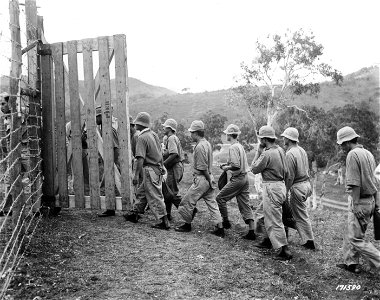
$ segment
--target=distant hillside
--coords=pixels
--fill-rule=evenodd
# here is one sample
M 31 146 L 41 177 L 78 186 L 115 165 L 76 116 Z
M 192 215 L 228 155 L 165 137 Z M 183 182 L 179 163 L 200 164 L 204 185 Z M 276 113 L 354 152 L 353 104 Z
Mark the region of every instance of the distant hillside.
M 212 110 L 225 116 L 231 121 L 243 118 L 248 118 L 247 112 L 234 110 L 226 104 L 229 96 L 230 90 L 221 90 L 217 91 L 200 93 L 177 94 L 168 96 L 164 96 L 154 99 L 139 99 L 131 102 L 130 109 L 131 113 L 135 114 L 140 111 L 146 110 L 152 114 L 153 118 L 158 118 L 165 112 L 180 121 L 182 120 L 187 124 L 199 117 L 208 110 Z M 379 82 L 379 67 L 364 68 L 354 73 L 345 76 L 342 86 L 338 86 L 331 82 L 325 82 L 321 83 L 321 91 L 317 98 L 309 95 L 303 95 L 295 98 L 292 104 L 300 106 L 305 105 L 314 105 L 328 110 L 336 106 L 340 107 L 350 103 L 356 103 L 365 102 L 369 104 L 371 108 L 380 115 L 380 102 L 379 97 L 380 93 Z
M 364 102 L 368 103 L 371 108 L 378 114 L 380 114 L 380 98 L 379 75 L 379 69 L 376 65 L 372 67 L 364 68 L 351 74 L 344 76 L 344 80 L 342 86 L 340 87 L 331 82 L 323 82 L 321 85 L 321 91 L 317 98 L 307 95 L 303 95 L 298 97 L 294 100 L 294 104 L 301 105 L 314 105 L 318 107 L 322 107 L 327 110 L 336 106 L 339 107 L 349 104 Z

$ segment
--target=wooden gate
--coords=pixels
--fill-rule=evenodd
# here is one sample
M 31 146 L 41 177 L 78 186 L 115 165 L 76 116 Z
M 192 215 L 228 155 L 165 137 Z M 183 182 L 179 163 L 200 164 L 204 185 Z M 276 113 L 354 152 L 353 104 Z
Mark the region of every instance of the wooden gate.
M 45 132 L 43 139 L 47 143 L 45 156 L 44 167 L 51 171 L 45 172 L 45 194 L 55 194 L 58 188 L 59 200 L 59 205 L 65 208 L 70 207 L 100 209 L 114 209 L 125 210 L 130 208 L 132 196 L 131 179 L 131 157 L 128 98 L 126 42 L 125 35 L 117 35 L 110 37 L 103 37 L 50 44 L 44 43 L 40 50 L 41 60 L 42 92 L 43 113 Z M 120 171 L 114 163 L 113 140 L 112 124 L 116 119 L 120 153 L 119 157 Z M 89 196 L 84 196 L 84 167 L 82 156 L 87 156 L 89 171 Z M 104 186 L 105 196 L 100 196 L 99 155 L 102 157 L 104 169 Z M 115 67 L 115 91 L 111 94 L 110 73 L 110 66 L 113 59 Z M 96 114 L 95 109 L 97 105 L 101 105 L 102 115 L 102 123 L 101 130 L 96 124 Z M 68 171 L 70 167 L 73 178 L 73 185 L 74 195 L 68 195 Z M 71 140 L 67 139 L 67 124 L 66 113 L 70 119 L 71 125 Z M 88 150 L 82 149 L 82 135 L 86 131 Z M 95 76 L 93 71 L 96 52 L 98 55 L 99 68 Z M 83 74 L 84 87 L 80 85 L 79 75 Z M 119 191 L 120 197 L 115 197 L 115 188 Z M 78 59 L 78 54 L 82 55 L 83 61 Z M 67 113 L 69 102 L 71 113 Z M 78 68 L 83 69 L 78 73 Z

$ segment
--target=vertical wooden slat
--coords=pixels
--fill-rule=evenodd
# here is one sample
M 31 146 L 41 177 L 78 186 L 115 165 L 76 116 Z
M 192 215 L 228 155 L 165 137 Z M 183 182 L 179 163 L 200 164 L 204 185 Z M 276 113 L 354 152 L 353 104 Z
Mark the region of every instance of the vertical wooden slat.
M 84 180 L 83 173 L 82 150 L 82 144 L 81 140 L 82 135 L 81 116 L 80 117 L 81 107 L 79 97 L 78 69 L 77 58 L 77 41 L 67 41 L 68 56 L 69 76 L 70 111 L 71 119 L 71 126 L 72 158 L 72 170 L 74 179 L 73 183 L 75 195 L 75 204 L 77 208 L 85 208 L 84 193 Z
M 39 148 L 38 117 L 40 114 L 40 97 L 39 95 L 35 97 L 29 97 L 29 115 L 26 123 L 28 126 L 27 131 L 29 140 L 28 145 L 30 155 L 29 159 L 30 161 L 30 169 L 34 170 L 39 159 Z M 34 42 L 37 38 L 37 11 L 36 0 L 25 0 L 26 27 L 27 44 Z M 37 47 L 34 47 L 27 52 L 28 64 L 28 82 L 30 88 L 37 89 L 38 87 L 38 70 L 37 51 Z M 34 195 L 32 198 L 32 203 L 34 204 L 37 199 L 38 194 L 34 194 L 38 185 L 40 184 L 39 180 L 35 180 L 35 176 L 39 176 L 39 168 L 30 174 L 31 180 L 36 182 L 31 186 L 31 191 Z M 33 205 L 35 212 L 39 205 Z M 23 141 L 25 138 L 23 135 Z
M 22 58 L 20 33 L 19 12 L 19 5 L 17 0 L 11 0 L 9 4 L 11 39 L 12 51 L 9 89 L 10 97 L 9 101 L 12 114 L 11 122 L 10 151 L 13 151 L 8 162 L 8 166 L 15 165 L 10 170 L 10 183 L 13 187 L 10 192 L 13 201 L 12 216 L 13 229 L 16 233 L 20 224 L 20 219 L 22 222 L 22 208 L 25 202 L 22 189 L 22 185 L 20 173 L 21 169 L 20 159 L 21 155 L 21 150 L 19 146 L 21 139 L 20 129 L 21 123 L 21 119 L 16 112 L 17 112 L 17 96 L 19 92 L 19 83 L 18 79 L 21 75 Z M 15 240 L 16 245 L 19 243 Z
M 126 44 L 125 35 L 115 35 L 114 38 L 115 64 L 115 77 L 116 99 L 116 107 L 115 112 L 118 119 L 118 126 L 119 144 L 121 149 L 119 159 L 120 159 L 121 177 L 121 182 L 122 210 L 130 210 L 133 197 L 132 193 L 131 180 L 132 173 L 131 158 L 130 124 L 129 123 L 129 105 L 127 89 L 127 77 L 128 79 L 127 71 L 126 48 Z
M 41 57 L 41 88 L 42 110 L 43 126 L 42 135 L 43 145 L 42 149 L 43 167 L 43 175 L 44 179 L 43 186 L 43 194 L 49 196 L 55 196 L 55 189 L 54 191 L 55 183 L 54 184 L 55 178 L 56 163 L 54 159 L 55 146 L 54 131 L 54 115 L 52 81 L 52 72 L 53 68 L 51 56 L 45 55 Z M 43 49 L 51 49 L 48 46 Z
M 94 81 L 93 70 L 92 41 L 88 40 L 83 42 L 83 53 L 84 81 L 85 90 L 84 99 L 85 110 L 87 117 L 86 125 L 87 129 L 88 154 L 89 160 L 90 189 L 91 209 L 100 209 L 99 173 L 98 157 L 97 138 L 97 130 L 95 114 Z
M 59 197 L 61 207 L 65 208 L 69 207 L 67 173 L 66 148 L 66 132 L 65 127 L 66 123 L 65 116 L 65 94 L 64 75 L 64 71 L 62 49 L 62 43 L 59 43 L 52 45 L 52 53 L 54 62 L 55 70 L 55 97 L 56 117 L 57 155 L 58 175 Z
M 102 135 L 104 143 L 103 145 L 104 153 L 104 165 L 105 183 L 106 205 L 106 209 L 116 209 L 115 197 L 114 159 L 112 129 L 112 113 L 111 100 L 110 83 L 109 64 L 108 41 L 107 37 L 98 37 L 99 51 L 99 63 L 100 85 L 100 90 L 99 95 L 102 108 Z

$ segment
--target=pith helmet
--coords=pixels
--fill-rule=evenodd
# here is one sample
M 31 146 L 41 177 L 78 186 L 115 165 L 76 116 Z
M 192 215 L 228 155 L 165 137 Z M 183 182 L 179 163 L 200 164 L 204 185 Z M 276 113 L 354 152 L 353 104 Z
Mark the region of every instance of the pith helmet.
M 280 135 L 282 136 L 296 142 L 299 142 L 299 133 L 297 129 L 293 127 L 289 127 L 285 129 L 285 131 Z
M 354 129 L 348 126 L 346 126 L 338 130 L 337 135 L 337 143 L 340 145 L 345 142 L 348 141 L 360 136 L 354 131 Z
M 204 124 L 203 122 L 199 120 L 196 120 L 192 122 L 190 128 L 187 130 L 190 132 L 200 131 L 204 131 Z
M 164 122 L 165 123 L 161 125 L 164 127 L 168 127 L 172 129 L 174 131 L 178 130 L 177 129 L 177 122 L 173 119 L 168 119 Z
M 226 130 L 223 131 L 225 134 L 230 135 L 234 134 L 239 135 L 241 132 L 238 126 L 234 124 L 231 124 L 227 126 Z
M 258 137 L 261 138 L 266 138 L 277 139 L 277 137 L 275 135 L 275 130 L 270 126 L 265 125 L 265 126 L 260 127 Z
M 138 113 L 134 121 L 134 124 L 139 125 L 146 127 L 150 127 L 150 122 L 151 118 L 149 114 L 146 112 L 141 112 L 139 113 Z

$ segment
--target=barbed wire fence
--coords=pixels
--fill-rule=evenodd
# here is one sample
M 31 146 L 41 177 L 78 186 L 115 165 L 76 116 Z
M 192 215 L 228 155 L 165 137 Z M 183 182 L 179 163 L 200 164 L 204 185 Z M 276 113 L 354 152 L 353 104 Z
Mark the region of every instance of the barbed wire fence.
M 0 8 L 0 85 L 1 101 L 0 124 L 0 262 L 0 300 L 4 297 L 26 249 L 33 238 L 36 229 L 42 218 L 39 212 L 42 190 L 42 164 L 40 143 L 42 119 L 41 115 L 39 62 L 37 51 L 39 31 L 37 21 L 37 8 L 35 0 L 28 0 L 23 4 L 15 0 L 1 1 Z

